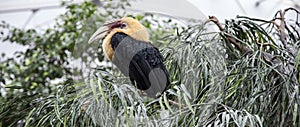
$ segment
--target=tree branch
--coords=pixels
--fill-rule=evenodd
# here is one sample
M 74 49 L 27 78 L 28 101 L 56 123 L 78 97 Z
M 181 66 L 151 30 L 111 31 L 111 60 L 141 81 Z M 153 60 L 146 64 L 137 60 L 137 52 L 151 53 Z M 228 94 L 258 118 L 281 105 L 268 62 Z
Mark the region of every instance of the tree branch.
M 231 43 L 237 47 L 239 51 L 246 54 L 247 55 L 248 55 L 252 54 L 252 50 L 248 47 L 245 45 L 244 45 L 238 40 L 227 34 L 225 34 L 225 36 L 229 41 Z M 276 57 L 271 54 L 267 52 L 263 52 L 263 57 L 265 61 L 272 64 L 277 64 L 281 62 L 276 58 Z M 218 19 L 214 16 L 209 16 L 209 20 L 215 23 L 218 27 L 220 31 L 225 32 L 226 32 L 222 25 L 220 23 Z
M 267 52 L 263 51 L 262 53 L 262 57 L 264 60 L 266 62 L 271 65 L 276 65 L 276 70 L 281 73 L 285 75 L 290 75 L 288 74 L 293 73 L 293 65 L 291 64 L 284 65 L 279 58 Z M 281 21 L 280 25 L 279 25 L 274 22 L 272 23 L 279 26 L 276 27 L 278 27 L 280 34 L 280 39 L 283 43 L 284 44 L 284 48 L 288 50 L 289 52 L 291 51 L 288 46 L 287 41 L 287 35 L 285 32 L 285 25 L 286 27 L 285 21 L 283 17 L 286 14 L 284 13 L 290 9 L 286 9 L 285 11 L 280 13 L 280 16 L 282 17 L 279 18 Z M 225 38 L 232 44 L 235 45 L 240 52 L 245 54 L 246 55 L 250 55 L 252 54 L 252 50 L 246 45 L 244 45 L 237 39 L 231 36 L 228 35 L 230 34 L 225 34 Z M 209 21 L 212 21 L 219 29 L 221 31 L 225 33 L 229 33 L 223 27 L 215 16 L 209 16 Z M 297 78 L 293 75 L 292 80 L 295 84 L 297 82 Z M 258 45 L 260 45 L 259 43 Z
M 244 54 L 247 54 L 252 52 L 252 50 L 245 45 L 244 45 L 238 40 L 234 38 L 228 34 L 225 34 L 225 36 L 229 41 L 232 44 L 236 47 L 237 47 L 240 52 Z M 214 16 L 209 16 L 209 21 L 211 21 L 216 24 L 220 31 L 225 32 L 226 32 L 222 25 L 220 23 L 218 19 Z

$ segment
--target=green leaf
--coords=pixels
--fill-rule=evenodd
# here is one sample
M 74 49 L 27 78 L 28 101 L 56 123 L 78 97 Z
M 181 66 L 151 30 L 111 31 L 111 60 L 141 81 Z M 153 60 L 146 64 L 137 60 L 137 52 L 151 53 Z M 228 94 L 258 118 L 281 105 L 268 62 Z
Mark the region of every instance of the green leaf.
M 26 118 L 25 124 L 24 127 L 28 127 L 31 120 L 32 121 L 33 121 L 33 117 L 32 119 L 31 117 L 33 113 L 36 109 L 37 108 L 33 108 L 29 113 L 27 117 Z
M 195 114 L 195 113 L 194 109 L 193 109 L 191 104 L 186 94 L 183 94 L 183 99 L 184 97 L 185 102 L 187 105 L 187 106 L 192 113 Z

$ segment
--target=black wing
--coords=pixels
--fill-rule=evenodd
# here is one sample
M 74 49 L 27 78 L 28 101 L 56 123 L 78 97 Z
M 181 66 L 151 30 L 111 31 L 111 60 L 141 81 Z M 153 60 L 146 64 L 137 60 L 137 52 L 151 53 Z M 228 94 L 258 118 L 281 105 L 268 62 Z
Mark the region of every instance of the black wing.
M 136 40 L 129 36 L 123 33 L 116 33 L 112 38 L 111 45 L 115 52 L 113 58 L 113 62 L 121 71 L 124 75 L 129 76 L 133 84 L 135 84 L 138 89 L 145 90 L 148 95 L 155 97 L 157 93 L 162 93 L 170 83 L 168 73 L 164 64 L 163 63 L 163 57 L 160 53 L 159 50 L 149 43 L 141 41 Z

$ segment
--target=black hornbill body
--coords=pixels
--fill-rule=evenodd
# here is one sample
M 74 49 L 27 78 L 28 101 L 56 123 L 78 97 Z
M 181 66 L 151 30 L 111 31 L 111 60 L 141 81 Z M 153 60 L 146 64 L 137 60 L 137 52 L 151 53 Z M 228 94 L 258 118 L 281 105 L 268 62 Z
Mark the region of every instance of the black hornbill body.
M 121 71 L 124 75 L 129 76 L 131 81 L 137 88 L 146 92 L 148 96 L 152 97 L 156 97 L 164 91 L 170 83 L 168 73 L 166 68 L 163 62 L 164 60 L 158 49 L 151 44 L 149 40 L 148 33 L 145 27 L 136 20 L 132 18 L 126 17 L 111 23 L 109 23 L 96 31 L 89 41 L 90 42 L 98 38 L 103 39 L 102 47 L 106 57 L 114 63 Z

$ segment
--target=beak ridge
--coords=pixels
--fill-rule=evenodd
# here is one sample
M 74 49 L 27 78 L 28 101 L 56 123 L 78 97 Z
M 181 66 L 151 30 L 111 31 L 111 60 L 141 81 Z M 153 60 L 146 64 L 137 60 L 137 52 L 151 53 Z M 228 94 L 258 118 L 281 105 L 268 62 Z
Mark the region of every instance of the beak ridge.
M 106 32 L 108 31 L 107 27 L 100 27 L 90 38 L 88 41 L 89 44 L 95 41 L 96 40 L 103 39 L 101 38 L 105 37 Z

